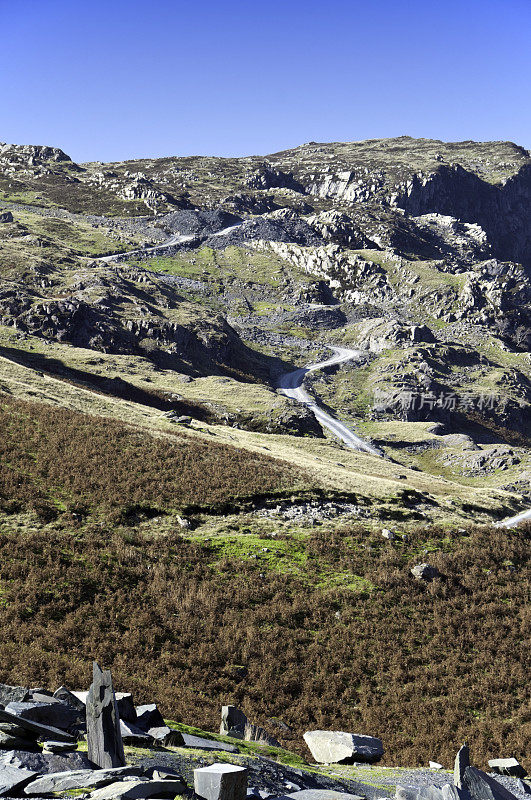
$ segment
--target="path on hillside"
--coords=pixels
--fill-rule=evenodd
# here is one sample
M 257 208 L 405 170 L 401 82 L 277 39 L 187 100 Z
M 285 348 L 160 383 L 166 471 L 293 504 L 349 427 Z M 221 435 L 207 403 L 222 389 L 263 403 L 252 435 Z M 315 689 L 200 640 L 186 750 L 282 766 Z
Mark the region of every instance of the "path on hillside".
M 140 248 L 133 250 L 117 253 L 97 258 L 96 261 L 111 262 L 126 257 L 144 256 L 151 254 L 154 256 L 158 255 L 159 251 L 163 251 L 174 246 L 200 239 L 200 234 L 188 234 L 184 235 L 178 234 L 173 234 L 166 241 L 148 248 Z M 211 234 L 207 237 L 202 238 L 221 237 L 227 235 L 242 225 L 243 221 Z
M 511 528 L 515 527 L 520 523 L 527 520 L 531 520 L 531 509 L 528 510 L 520 513 L 520 514 L 497 523 L 497 527 L 502 527 Z
M 304 404 L 312 411 L 318 421 L 346 444 L 350 448 L 362 451 L 378 456 L 384 455 L 381 450 L 364 441 L 346 426 L 319 406 L 303 387 L 303 383 L 307 374 L 327 367 L 360 358 L 362 351 L 338 347 L 330 347 L 335 355 L 327 360 L 281 375 L 278 381 L 278 387 L 283 394 Z

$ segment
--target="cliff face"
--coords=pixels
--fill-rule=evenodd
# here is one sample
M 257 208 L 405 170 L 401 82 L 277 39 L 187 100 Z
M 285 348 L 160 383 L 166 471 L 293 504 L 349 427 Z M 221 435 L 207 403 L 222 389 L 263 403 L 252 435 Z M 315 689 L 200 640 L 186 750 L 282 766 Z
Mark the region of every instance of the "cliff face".
M 531 164 L 525 164 L 514 177 L 501 184 L 490 184 L 459 166 L 443 168 L 425 178 L 415 176 L 410 183 L 390 199 L 391 203 L 402 208 L 410 215 L 417 216 L 433 212 L 454 217 L 466 222 L 479 224 L 486 234 L 495 255 L 500 259 L 520 262 L 531 268 Z

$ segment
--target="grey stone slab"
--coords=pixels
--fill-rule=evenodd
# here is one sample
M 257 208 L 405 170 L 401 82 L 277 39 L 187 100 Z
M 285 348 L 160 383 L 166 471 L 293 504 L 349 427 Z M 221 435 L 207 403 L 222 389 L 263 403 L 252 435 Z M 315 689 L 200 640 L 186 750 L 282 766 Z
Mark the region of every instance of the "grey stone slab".
M 152 737 L 158 744 L 164 744 L 169 741 L 172 736 L 172 730 L 166 726 L 162 726 L 158 727 L 151 728 L 146 732 L 148 736 Z
M 516 758 L 500 758 L 488 760 L 488 764 L 492 771 L 499 774 L 522 778 L 526 777 L 527 773 L 525 769 L 520 764 Z
M 91 800 L 114 800 L 117 798 L 123 798 L 123 800 L 148 800 L 148 798 L 159 798 L 168 797 L 172 798 L 187 788 L 183 782 L 176 780 L 159 780 L 138 779 L 130 781 L 119 781 L 97 790 L 91 796 Z
M 78 698 L 75 694 L 62 685 L 54 693 L 54 697 L 66 703 L 77 711 L 83 716 L 85 716 L 86 710 L 86 703 Z
M 127 766 L 118 768 L 98 770 L 88 769 L 55 773 L 40 777 L 33 781 L 24 789 L 24 793 L 31 796 L 85 788 L 99 788 L 117 781 L 141 776 L 141 769 Z
M 120 733 L 124 744 L 135 746 L 149 746 L 153 741 L 151 736 L 132 723 L 126 722 L 120 719 L 119 723 Z
M 348 793 L 339 791 L 322 789 L 308 789 L 291 792 L 288 796 L 297 800 L 364 800 L 363 796 Z
M 36 740 L 22 735 L 23 736 L 16 735 L 2 731 L 0 731 L 0 749 L 3 750 L 25 749 L 32 750 L 38 749 L 36 744 Z
M 21 718 L 30 720 L 64 730 L 69 728 L 79 719 L 79 713 L 65 703 L 56 699 L 45 702 L 34 701 L 30 702 L 12 702 L 7 705 L 5 710 Z
M 5 722 L 17 725 L 24 729 L 29 731 L 35 734 L 39 737 L 57 741 L 74 742 L 78 740 L 76 738 L 57 728 L 20 717 L 9 712 L 4 709 L 0 709 L 0 722 Z
M 9 764 L 31 770 L 41 775 L 59 772 L 84 769 L 93 769 L 94 766 L 84 754 L 76 752 L 59 754 L 53 754 L 37 752 L 31 752 L 23 750 L 12 750 L 4 753 L 0 758 L 0 764 Z
M 231 753 L 238 753 L 239 751 L 236 746 L 226 743 L 208 739 L 181 732 L 182 744 L 185 747 L 195 748 L 197 749 L 217 751 L 223 751 Z
M 62 753 L 76 750 L 78 745 L 61 742 L 48 741 L 42 742 L 43 752 L 52 753 Z
M 156 704 L 146 704 L 136 707 L 136 725 L 140 728 L 147 731 L 151 728 L 159 728 L 165 726 L 165 721 Z
M 310 750 L 314 759 L 319 763 L 366 762 L 372 763 L 378 761 L 383 755 L 383 745 L 380 739 L 366 735 L 335 731 L 325 731 L 317 730 L 304 733 L 304 739 Z
M 38 773 L 10 764 L 4 764 L 0 762 L 0 796 L 8 795 L 13 792 L 16 793 Z
M 89 759 L 100 768 L 109 768 L 125 766 L 125 758 L 120 727 L 120 719 L 112 683 L 111 671 L 102 671 L 96 662 L 93 662 L 93 680 L 86 699 L 86 710 L 88 753 Z
M 194 789 L 196 794 L 204 800 L 246 800 L 248 769 L 230 764 L 216 763 L 210 766 L 194 770 Z

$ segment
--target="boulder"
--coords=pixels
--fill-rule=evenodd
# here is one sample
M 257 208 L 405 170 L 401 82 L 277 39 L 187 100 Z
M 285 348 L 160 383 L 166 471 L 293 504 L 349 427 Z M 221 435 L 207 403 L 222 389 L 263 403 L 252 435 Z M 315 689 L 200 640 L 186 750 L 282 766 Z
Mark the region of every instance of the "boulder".
M 129 722 L 125 722 L 120 719 L 119 722 L 119 726 L 122 742 L 127 745 L 140 747 L 152 745 L 153 741 L 152 737 L 146 732 L 142 730 L 135 725 Z
M 125 758 L 120 727 L 120 719 L 112 683 L 111 671 L 102 671 L 96 662 L 93 662 L 93 680 L 88 693 L 86 701 L 88 756 L 90 760 L 100 768 L 125 767 Z
M 489 760 L 488 764 L 492 771 L 499 774 L 522 778 L 526 777 L 527 773 L 526 771 L 515 758 L 499 758 Z
M 150 728 L 157 728 L 165 726 L 165 722 L 156 704 L 145 704 L 147 705 L 137 706 L 135 710 L 136 714 L 136 726 L 147 732 Z
M 411 573 L 415 578 L 429 582 L 440 576 L 439 571 L 434 567 L 426 563 L 422 563 L 414 566 L 411 570 Z
M 13 686 L 0 683 L 0 707 L 4 707 L 11 702 L 22 702 L 28 698 L 29 694 L 29 690 L 26 688 L 17 686 Z
M 471 766 L 469 766 L 464 769 L 463 788 L 468 790 L 473 800 L 515 800 L 515 795 L 508 790 L 503 785 L 487 774 L 480 770 Z
M 153 739 L 154 739 L 156 743 L 163 745 L 170 743 L 170 739 L 172 744 L 176 743 L 175 735 L 177 732 L 172 730 L 167 726 L 163 726 L 151 728 L 145 734 Z
M 26 795 L 34 796 L 86 788 L 92 788 L 96 789 L 122 779 L 140 776 L 141 772 L 139 768 L 126 766 L 118 768 L 97 770 L 87 769 L 54 773 L 39 777 L 23 789 Z
M 380 739 L 365 735 L 334 731 L 324 731 L 318 730 L 304 733 L 304 739 L 310 750 L 314 759 L 319 763 L 364 762 L 373 763 L 379 761 L 383 754 L 383 745 Z
M 18 726 L 40 738 L 44 738 L 50 740 L 62 741 L 72 743 L 74 743 L 78 740 L 64 731 L 51 726 L 40 723 L 21 717 L 15 715 L 5 710 L 0 709 L 0 722 L 7 722 Z
M 53 702 L 11 702 L 6 706 L 5 710 L 20 718 L 34 721 L 43 724 L 52 726 L 64 730 L 68 730 L 79 718 L 79 712 L 75 711 L 72 707 L 57 699 L 53 699 Z
M 96 790 L 91 796 L 91 800 L 115 800 L 115 798 L 121 798 L 124 800 L 146 800 L 149 798 L 161 798 L 166 797 L 173 798 L 178 794 L 186 790 L 186 784 L 178 780 L 152 780 L 139 778 L 135 780 L 127 780 L 115 782 Z
M 464 776 L 465 769 L 470 766 L 469 753 L 469 748 L 465 743 L 459 750 L 456 756 L 454 766 L 454 785 L 459 788 L 463 788 Z
M 11 212 L 7 211 L 8 212 L 4 212 L 0 213 L 0 224 L 5 223 L 9 223 L 13 222 L 13 216 Z
M 222 735 L 232 735 L 232 731 L 239 733 L 243 736 L 246 725 L 248 721 L 246 715 L 241 710 L 232 705 L 222 706 L 220 733 Z
M 251 741 L 256 742 L 273 747 L 281 747 L 281 744 L 271 735 L 267 731 L 261 727 L 248 722 L 247 723 L 244 729 L 244 733 L 243 737 L 245 741 Z
M 245 800 L 247 793 L 247 783 L 248 769 L 230 764 L 215 763 L 210 766 L 194 770 L 194 786 L 195 794 L 204 800 Z

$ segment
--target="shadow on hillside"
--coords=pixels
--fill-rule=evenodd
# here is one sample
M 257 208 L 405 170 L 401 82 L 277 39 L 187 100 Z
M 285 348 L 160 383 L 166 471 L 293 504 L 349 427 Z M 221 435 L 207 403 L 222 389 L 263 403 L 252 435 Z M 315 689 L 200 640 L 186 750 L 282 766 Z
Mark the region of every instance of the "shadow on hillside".
M 92 373 L 88 371 L 66 366 L 60 359 L 53 358 L 40 353 L 32 353 L 14 348 L 0 346 L 0 356 L 20 365 L 79 387 L 107 396 L 150 407 L 162 411 L 174 410 L 183 415 L 188 415 L 205 422 L 213 421 L 214 415 L 208 409 L 198 404 L 184 400 L 175 401 L 166 397 L 164 392 L 152 391 L 141 388 L 118 377 L 110 378 Z

